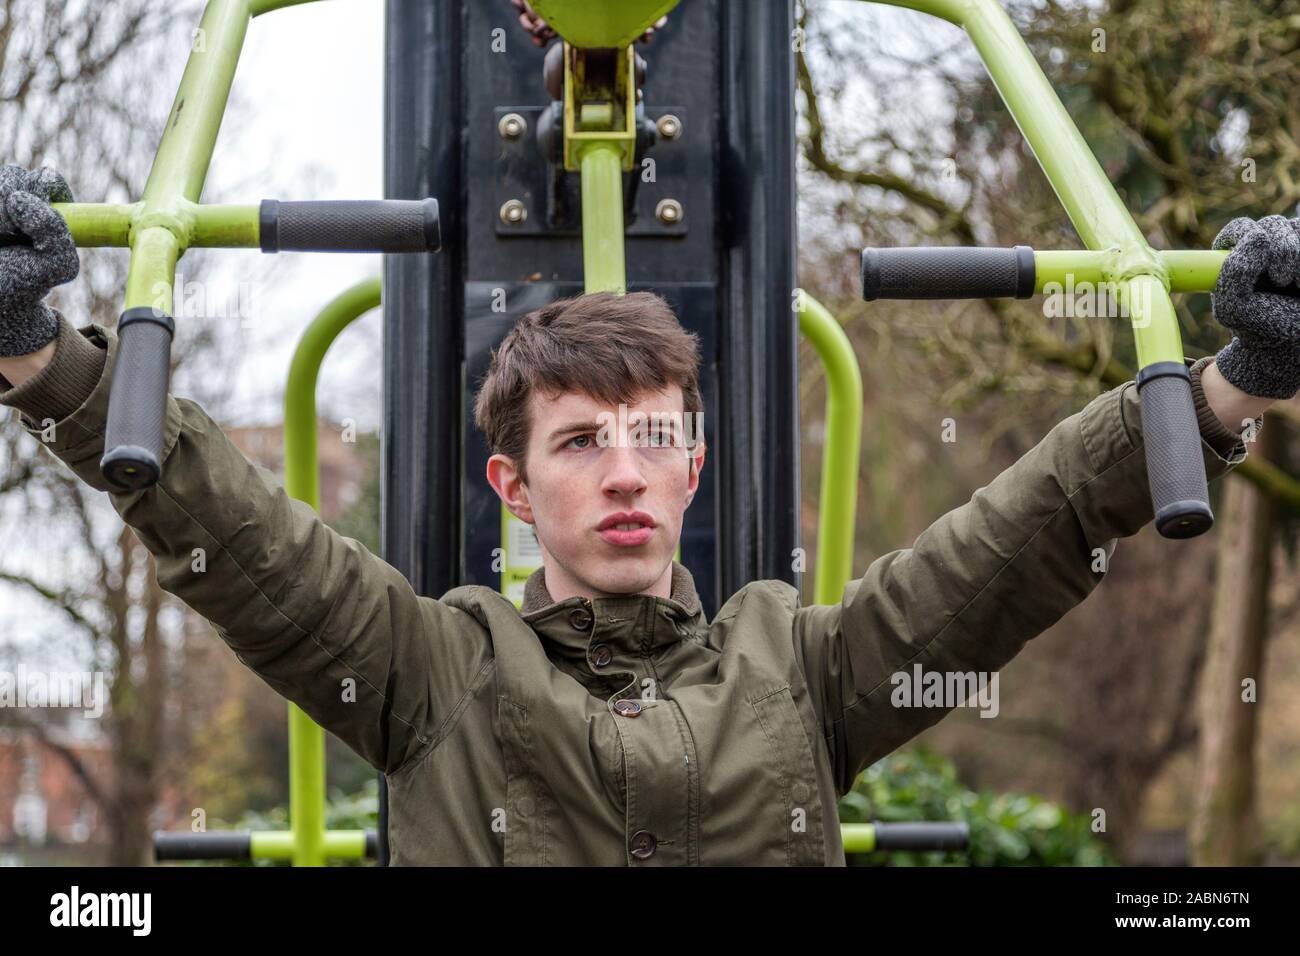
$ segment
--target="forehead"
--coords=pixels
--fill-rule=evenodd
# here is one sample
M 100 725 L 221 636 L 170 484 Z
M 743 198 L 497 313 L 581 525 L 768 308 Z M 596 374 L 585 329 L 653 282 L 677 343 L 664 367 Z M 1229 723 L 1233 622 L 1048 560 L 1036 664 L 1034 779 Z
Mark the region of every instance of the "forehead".
M 618 405 L 605 403 L 582 392 L 572 390 L 552 397 L 534 389 L 529 395 L 530 419 L 534 425 L 534 437 L 546 427 L 568 422 L 589 421 L 595 422 L 598 414 L 602 412 L 617 414 Z M 643 393 L 627 404 L 629 412 L 640 411 L 647 413 L 662 412 L 684 412 L 684 398 L 680 386 L 674 383 L 659 391 Z

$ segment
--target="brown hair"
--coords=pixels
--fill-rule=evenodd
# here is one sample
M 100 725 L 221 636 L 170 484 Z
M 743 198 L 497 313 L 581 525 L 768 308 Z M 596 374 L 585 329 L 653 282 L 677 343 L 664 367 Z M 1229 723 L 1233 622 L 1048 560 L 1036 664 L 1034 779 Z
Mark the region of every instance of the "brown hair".
M 676 384 L 682 389 L 685 413 L 703 412 L 698 380 L 700 359 L 698 336 L 684 329 L 666 301 L 650 291 L 625 294 L 598 292 L 558 300 L 521 317 L 492 355 L 490 366 L 475 397 L 474 420 L 485 435 L 492 453 L 506 454 L 516 462 L 522 479 L 527 482 L 525 458 L 530 436 L 529 396 L 535 389 L 551 398 L 576 390 L 606 404 L 630 403 L 640 395 Z

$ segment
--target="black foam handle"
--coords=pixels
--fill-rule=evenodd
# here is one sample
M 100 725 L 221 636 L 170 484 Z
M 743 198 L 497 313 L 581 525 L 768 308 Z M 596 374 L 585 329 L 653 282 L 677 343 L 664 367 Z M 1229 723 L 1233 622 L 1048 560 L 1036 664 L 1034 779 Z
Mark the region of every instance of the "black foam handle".
M 1036 283 L 1034 252 L 1028 245 L 1009 248 L 953 247 L 868 248 L 862 250 L 861 265 L 864 299 L 969 299 L 1004 297 L 1029 298 L 1034 294 Z
M 158 831 L 152 835 L 156 861 L 177 860 L 251 860 L 251 833 L 234 831 L 204 832 L 182 832 L 174 833 Z
M 435 252 L 440 249 L 440 223 L 437 199 L 428 198 L 421 200 L 357 200 L 284 202 L 271 199 L 263 200 L 259 209 L 260 245 L 263 252 L 295 251 L 412 253 Z
M 118 344 L 110 394 L 105 435 L 105 453 L 100 462 L 101 472 L 108 483 L 121 492 L 151 487 L 161 476 L 164 426 L 170 371 L 171 346 L 175 325 L 171 317 L 150 307 L 137 307 L 124 312 L 118 324 Z
M 876 849 L 890 851 L 914 851 L 918 852 L 964 850 L 969 846 L 969 825 L 963 822 L 887 823 L 873 823 Z
M 1141 403 L 1142 426 L 1150 489 L 1157 529 L 1162 536 L 1178 539 L 1194 537 L 1211 529 L 1214 519 L 1210 506 L 1200 433 L 1187 368 L 1180 363 L 1160 362 L 1143 368 L 1137 378 Z

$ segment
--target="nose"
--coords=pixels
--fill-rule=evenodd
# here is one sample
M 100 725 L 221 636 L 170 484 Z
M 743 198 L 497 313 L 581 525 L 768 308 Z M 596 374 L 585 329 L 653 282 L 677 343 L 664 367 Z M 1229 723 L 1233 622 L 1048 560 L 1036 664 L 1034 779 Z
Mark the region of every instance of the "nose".
M 606 495 L 613 497 L 624 497 L 633 496 L 645 490 L 647 485 L 636 449 L 625 443 L 604 449 L 603 462 L 608 463 L 608 469 L 603 476 L 602 489 Z

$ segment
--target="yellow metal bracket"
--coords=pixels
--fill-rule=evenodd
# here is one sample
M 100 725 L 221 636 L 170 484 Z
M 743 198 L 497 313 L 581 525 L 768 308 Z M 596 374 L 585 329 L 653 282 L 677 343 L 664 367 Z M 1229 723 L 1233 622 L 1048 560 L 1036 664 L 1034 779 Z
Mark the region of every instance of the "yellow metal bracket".
M 583 147 L 593 143 L 614 143 L 620 151 L 622 169 L 627 172 L 634 168 L 636 143 L 634 55 L 631 46 L 619 48 L 613 74 L 613 87 L 588 75 L 587 51 L 570 46 L 566 41 L 564 47 L 564 162 L 566 171 L 580 170 L 580 155 Z

